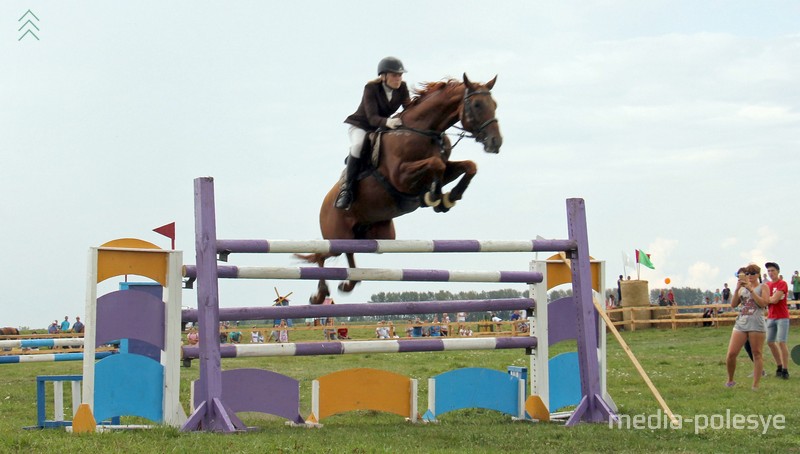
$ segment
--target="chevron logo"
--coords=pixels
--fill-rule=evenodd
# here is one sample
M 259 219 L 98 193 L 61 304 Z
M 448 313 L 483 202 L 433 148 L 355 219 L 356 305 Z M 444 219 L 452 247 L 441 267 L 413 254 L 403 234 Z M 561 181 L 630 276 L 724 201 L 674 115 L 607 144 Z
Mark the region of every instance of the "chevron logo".
M 20 41 L 29 35 L 34 37 L 37 41 L 40 40 L 36 33 L 36 32 L 40 31 L 39 27 L 34 23 L 39 21 L 39 19 L 30 9 L 17 21 L 23 23 L 17 31 L 21 32 L 25 30 L 18 40 Z

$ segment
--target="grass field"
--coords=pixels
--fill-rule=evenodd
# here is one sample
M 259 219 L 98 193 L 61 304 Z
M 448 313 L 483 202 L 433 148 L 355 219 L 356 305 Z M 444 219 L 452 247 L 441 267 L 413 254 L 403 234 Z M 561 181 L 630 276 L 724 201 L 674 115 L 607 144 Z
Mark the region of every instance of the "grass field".
M 462 410 L 442 415 L 439 424 L 408 424 L 396 415 L 361 412 L 327 418 L 322 429 L 290 428 L 279 419 L 257 414 L 240 414 L 248 425 L 259 427 L 259 431 L 231 435 L 183 433 L 171 428 L 77 436 L 61 430 L 22 430 L 36 422 L 35 376 L 42 375 L 81 374 L 80 362 L 0 365 L 2 372 L 0 402 L 0 452 L 183 452 L 306 452 L 329 453 L 412 452 L 656 452 L 668 451 L 695 452 L 800 452 L 800 368 L 789 368 L 794 375 L 788 382 L 768 375 L 763 381 L 759 392 L 750 390 L 751 363 L 743 352 L 739 360 L 738 385 L 730 390 L 722 385 L 726 380 L 724 357 L 731 328 L 686 328 L 677 330 L 641 330 L 623 335 L 674 413 L 685 418 L 709 418 L 709 424 L 716 424 L 726 413 L 774 418 L 765 432 L 760 420 L 757 429 L 702 429 L 686 421 L 680 429 L 661 429 L 610 428 L 608 424 L 582 424 L 571 429 L 557 423 L 512 422 L 509 417 L 487 410 Z M 520 351 L 445 352 L 276 358 L 223 359 L 223 369 L 254 367 L 272 370 L 301 380 L 301 414 L 306 417 L 310 408 L 310 380 L 333 371 L 356 367 L 369 367 L 397 372 L 419 379 L 419 406 L 422 413 L 427 404 L 427 378 L 454 368 L 479 366 L 505 370 L 508 365 L 528 366 L 528 358 Z M 609 336 L 609 390 L 623 415 L 657 415 L 658 405 L 614 338 Z M 182 403 L 188 403 L 188 383 L 198 377 L 199 367 L 196 361 L 191 368 L 182 369 Z M 786 418 L 783 429 L 776 428 L 775 416 Z M 575 347 L 559 344 L 553 354 Z M 768 354 L 768 372 L 775 370 Z

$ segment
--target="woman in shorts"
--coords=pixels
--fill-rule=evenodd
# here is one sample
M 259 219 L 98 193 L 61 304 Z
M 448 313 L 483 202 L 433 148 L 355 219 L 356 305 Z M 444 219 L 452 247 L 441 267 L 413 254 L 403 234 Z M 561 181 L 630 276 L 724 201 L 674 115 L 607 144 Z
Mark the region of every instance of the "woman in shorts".
M 735 386 L 734 376 L 737 358 L 745 342 L 749 340 L 753 355 L 754 372 L 752 389 L 757 391 L 762 374 L 763 366 L 762 350 L 766 335 L 766 324 L 765 315 L 769 299 L 769 291 L 766 286 L 759 281 L 760 269 L 757 265 L 752 264 L 738 270 L 738 280 L 731 304 L 732 309 L 741 306 L 733 328 L 726 359 L 728 376 L 727 387 Z

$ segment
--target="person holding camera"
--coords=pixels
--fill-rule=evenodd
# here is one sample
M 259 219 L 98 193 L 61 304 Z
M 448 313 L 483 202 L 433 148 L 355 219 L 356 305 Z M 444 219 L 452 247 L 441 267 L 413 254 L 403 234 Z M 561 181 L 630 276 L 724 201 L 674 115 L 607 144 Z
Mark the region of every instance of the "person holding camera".
M 734 291 L 731 305 L 732 309 L 741 306 L 732 331 L 727 354 L 726 361 L 728 376 L 726 387 L 732 387 L 737 384 L 734 380 L 737 358 L 746 341 L 750 343 L 754 365 L 752 390 L 757 390 L 762 376 L 763 364 L 763 356 L 762 351 L 767 332 L 765 313 L 769 304 L 769 291 L 765 284 L 759 283 L 760 268 L 756 264 L 752 264 L 739 269 L 737 285 Z

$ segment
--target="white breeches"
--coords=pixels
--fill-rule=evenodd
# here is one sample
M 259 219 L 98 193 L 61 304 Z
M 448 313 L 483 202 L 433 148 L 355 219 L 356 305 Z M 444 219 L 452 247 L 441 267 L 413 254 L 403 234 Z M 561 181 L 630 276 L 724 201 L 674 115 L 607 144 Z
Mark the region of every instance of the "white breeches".
M 351 125 L 348 131 L 349 136 L 351 145 L 350 148 L 350 155 L 358 159 L 360 157 L 367 131 L 355 126 Z

